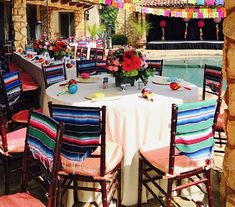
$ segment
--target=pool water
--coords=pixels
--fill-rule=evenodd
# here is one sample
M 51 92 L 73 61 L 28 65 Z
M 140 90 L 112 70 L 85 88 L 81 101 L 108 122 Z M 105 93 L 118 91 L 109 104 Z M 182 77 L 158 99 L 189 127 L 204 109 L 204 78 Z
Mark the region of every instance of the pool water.
M 164 60 L 163 63 L 163 76 L 174 77 L 176 77 L 195 84 L 196 85 L 200 87 L 202 87 L 203 83 L 203 76 L 204 66 L 205 64 L 217 66 L 221 67 L 222 65 L 222 56 L 213 56 L 215 57 L 189 58 L 183 58 L 179 60 L 180 59 Z M 223 89 L 225 86 L 225 84 L 223 84 Z

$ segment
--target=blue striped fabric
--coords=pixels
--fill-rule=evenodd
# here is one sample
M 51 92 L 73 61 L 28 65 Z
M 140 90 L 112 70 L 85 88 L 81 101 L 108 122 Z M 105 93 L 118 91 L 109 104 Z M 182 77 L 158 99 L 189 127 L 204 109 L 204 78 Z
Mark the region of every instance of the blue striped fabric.
M 92 152 L 96 149 L 100 142 L 101 127 L 100 120 L 101 119 L 100 114 L 100 108 L 74 107 L 59 105 L 55 105 L 51 104 L 53 105 L 49 105 L 50 112 L 52 117 L 59 122 L 65 123 L 65 129 L 62 144 L 61 155 L 62 153 L 62 162 L 82 162 L 85 158 L 90 156 Z
M 27 135 L 27 139 L 26 139 L 29 146 L 29 148 L 35 158 L 36 159 L 43 163 L 45 167 L 51 170 L 53 166 L 53 160 L 56 143 L 57 130 L 58 130 L 59 125 L 56 121 L 51 118 L 46 116 L 46 115 L 36 112 L 31 112 Z
M 205 65 L 204 74 L 205 82 L 205 86 L 211 90 L 211 91 L 215 92 L 219 92 L 220 88 L 221 90 L 223 77 L 222 74 L 222 68 L 220 67 L 213 66 L 209 65 Z
M 96 61 L 94 60 L 78 60 L 76 65 L 77 73 L 78 76 L 83 73 L 88 73 L 92 74 L 90 73 L 95 74 L 96 72 Z
M 45 80 L 48 88 L 51 85 L 61 81 L 65 80 L 65 75 L 64 64 L 63 63 L 54 65 L 43 66 Z
M 107 64 L 106 60 L 96 60 L 96 71 L 97 73 L 102 72 L 107 72 Z
M 2 80 L 4 83 L 4 88 L 3 88 L 6 92 L 8 100 L 8 102 L 10 102 L 14 101 L 19 98 L 22 93 L 22 85 L 20 80 L 19 73 L 18 71 L 13 71 L 15 72 L 11 72 L 3 74 L 3 80 Z
M 87 47 L 87 40 L 80 40 L 78 43 L 78 47 Z
M 178 106 L 177 122 L 176 129 L 176 147 L 179 151 L 192 159 L 207 159 L 211 158 L 213 150 L 214 141 L 213 134 L 213 126 L 216 107 L 216 100 L 208 100 L 199 102 L 183 104 Z

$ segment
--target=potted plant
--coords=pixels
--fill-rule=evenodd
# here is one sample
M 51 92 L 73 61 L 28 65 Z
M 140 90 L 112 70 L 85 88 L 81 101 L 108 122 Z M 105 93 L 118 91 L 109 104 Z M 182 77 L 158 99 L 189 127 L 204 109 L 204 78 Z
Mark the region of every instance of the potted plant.
M 135 21 L 133 21 L 133 24 L 132 24 L 135 30 L 137 37 L 136 45 L 140 47 L 144 47 L 142 46 L 146 45 L 147 42 L 145 36 L 144 38 L 144 34 L 148 32 L 151 27 L 151 23 L 149 23 L 145 21 L 140 23 Z
M 103 32 L 104 32 L 106 28 L 105 25 L 102 24 L 97 26 L 96 24 L 90 24 L 92 25 L 87 25 L 87 30 L 90 34 L 92 41 L 94 41 L 96 36 L 97 35 L 98 35 Z

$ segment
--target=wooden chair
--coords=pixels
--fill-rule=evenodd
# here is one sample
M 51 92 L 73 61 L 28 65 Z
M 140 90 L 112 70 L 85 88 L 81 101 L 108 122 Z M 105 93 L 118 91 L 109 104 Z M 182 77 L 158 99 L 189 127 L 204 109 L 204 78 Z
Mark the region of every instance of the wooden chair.
M 96 48 L 96 60 L 104 60 L 105 53 L 105 49 L 101 48 Z
M 96 60 L 96 70 L 97 74 L 104 72 L 107 72 L 107 64 L 106 60 Z
M 77 77 L 81 75 L 83 73 L 89 73 L 91 75 L 95 75 L 97 73 L 96 70 L 96 61 L 94 60 L 77 60 L 76 63 L 76 71 Z
M 63 124 L 59 124 L 51 118 L 44 115 L 40 113 L 35 112 L 31 112 L 29 119 L 29 124 L 27 130 L 25 146 L 23 162 L 22 171 L 22 182 L 21 193 L 14 194 L 0 197 L 0 207 L 5 207 L 12 206 L 19 207 L 17 206 L 32 207 L 30 206 L 39 207 L 58 207 L 57 203 L 58 177 L 57 177 L 60 166 L 60 149 L 61 141 L 63 134 Z M 33 179 L 43 185 L 47 192 L 48 201 L 46 206 L 38 199 L 28 193 L 30 190 L 30 182 Z
M 142 200 L 142 185 L 160 202 L 162 206 L 170 207 L 173 200 L 172 192 L 177 192 L 177 196 L 179 196 L 182 189 L 193 186 L 196 186 L 205 193 L 199 184 L 205 184 L 207 190 L 209 207 L 212 207 L 212 193 L 210 177 L 210 170 L 213 163 L 213 150 L 214 140 L 213 136 L 215 123 L 219 112 L 218 111 L 221 103 L 221 99 L 218 100 L 217 107 L 216 104 L 216 100 L 210 100 L 198 102 L 178 105 L 172 104 L 171 132 L 170 141 L 170 146 L 165 147 L 153 150 L 149 150 L 145 147 L 140 148 L 139 161 L 139 176 L 138 199 L 138 206 L 141 206 Z M 165 190 L 156 182 L 162 180 L 167 180 L 167 189 Z M 153 190 L 149 185 L 151 183 L 159 191 L 160 195 L 156 195 Z M 188 178 L 187 183 L 182 184 L 181 179 Z M 160 198 L 165 196 L 165 202 Z
M 204 100 L 208 97 L 205 95 L 210 94 L 215 95 L 217 99 L 218 98 L 221 97 L 222 91 L 223 79 L 222 68 L 220 67 L 205 64 L 204 69 L 203 87 L 202 94 L 202 100 Z M 227 142 L 227 137 L 226 139 L 224 128 L 223 113 L 220 112 L 219 117 L 218 115 L 217 123 L 215 129 L 216 135 L 215 133 L 214 139 L 215 137 L 216 144 L 220 145 L 221 149 Z M 215 152 L 222 153 L 224 153 L 224 149 L 218 150 L 216 148 Z
M 8 122 L 6 117 L 6 113 L 4 108 L 0 108 L 0 122 L 1 126 L 0 143 L 0 158 L 2 161 L 4 168 L 4 176 L 3 174 L 4 180 L 5 190 L 5 194 L 9 194 L 10 178 L 10 174 L 13 170 L 17 170 L 15 168 L 10 170 L 11 162 L 16 161 L 17 161 L 22 158 L 22 155 L 24 151 L 25 143 L 26 132 L 26 128 L 22 128 L 11 132 L 9 132 L 8 127 Z
M 122 151 L 122 147 L 118 144 L 111 142 L 106 142 L 106 107 L 81 107 L 69 106 L 53 104 L 49 101 L 49 107 L 50 115 L 56 120 L 65 124 L 65 129 L 62 144 L 61 156 L 62 168 L 66 175 L 62 177 L 65 179 L 61 185 L 64 190 L 63 195 L 66 189 L 75 189 L 74 197 L 75 205 L 78 201 L 77 190 L 83 190 L 88 191 L 101 192 L 103 205 L 104 207 L 108 207 L 116 190 L 117 192 L 117 206 L 121 206 L 121 163 L 123 154 Z M 82 181 L 86 182 L 99 183 L 101 187 L 86 187 L 78 186 L 77 181 Z
M 161 59 L 147 59 L 146 62 L 148 64 L 148 68 L 152 68 L 156 71 L 157 75 L 162 76 L 163 64 L 163 60 Z
M 53 84 L 58 83 L 58 82 L 66 80 L 66 72 L 64 63 L 58 63 L 60 64 L 52 65 L 42 65 L 42 68 L 44 80 L 45 86 L 46 88 L 52 85 Z
M 5 73 L 10 72 L 9 68 L 9 64 L 8 63 L 7 58 L 2 55 L 0 55 L 0 71 L 2 74 Z
M 25 103 L 23 94 L 22 85 L 18 71 L 13 71 L 15 72 L 11 72 L 3 74 L 0 73 L 0 79 L 1 85 L 0 89 L 2 97 L 3 97 L 2 101 L 1 106 L 6 108 L 8 119 L 9 120 L 10 120 L 14 123 L 19 125 L 26 125 L 28 120 L 29 109 L 26 108 L 25 105 L 28 106 Z M 42 111 L 43 110 L 37 109 L 38 111 Z
M 90 55 L 89 59 L 92 60 L 96 60 L 96 48 L 90 48 Z

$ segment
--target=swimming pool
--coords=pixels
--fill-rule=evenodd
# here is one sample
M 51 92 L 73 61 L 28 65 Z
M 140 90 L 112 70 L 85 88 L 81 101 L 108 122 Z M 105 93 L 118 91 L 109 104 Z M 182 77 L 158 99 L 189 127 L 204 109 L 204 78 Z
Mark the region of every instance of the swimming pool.
M 222 56 L 216 56 L 212 57 L 196 57 L 190 58 L 174 59 L 166 60 L 166 58 L 163 62 L 163 76 L 174 77 L 176 77 L 195 84 L 196 85 L 200 87 L 202 87 L 203 83 L 203 74 L 204 66 L 205 64 L 217 66 L 221 67 L 222 65 Z

